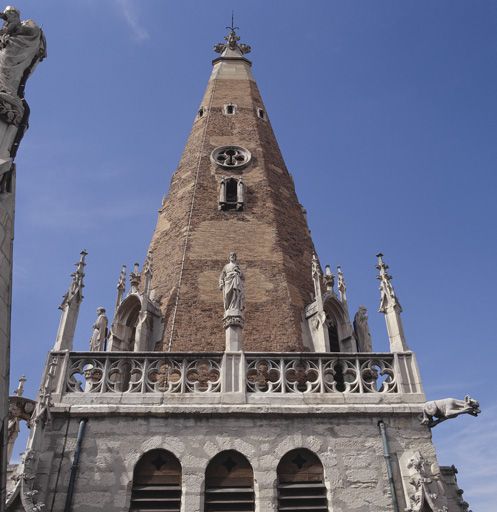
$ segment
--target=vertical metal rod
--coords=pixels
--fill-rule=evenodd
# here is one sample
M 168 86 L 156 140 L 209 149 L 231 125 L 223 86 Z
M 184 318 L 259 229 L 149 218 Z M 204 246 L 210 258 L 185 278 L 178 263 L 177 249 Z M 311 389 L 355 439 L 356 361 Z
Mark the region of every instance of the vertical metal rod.
M 393 504 L 394 512 L 400 512 L 395 486 L 393 475 L 391 455 L 389 449 L 388 439 L 386 433 L 386 428 L 384 423 L 381 419 L 378 423 L 378 425 L 382 439 L 383 445 L 384 456 L 386 463 L 387 468 L 387 472 Z
M 83 418 L 80 422 L 78 432 L 76 445 L 73 460 L 71 467 L 70 473 L 70 477 L 66 499 L 64 507 L 64 512 L 70 512 L 72 505 L 72 500 L 74 491 L 74 487 L 79 463 L 80 454 L 86 426 L 88 418 Z

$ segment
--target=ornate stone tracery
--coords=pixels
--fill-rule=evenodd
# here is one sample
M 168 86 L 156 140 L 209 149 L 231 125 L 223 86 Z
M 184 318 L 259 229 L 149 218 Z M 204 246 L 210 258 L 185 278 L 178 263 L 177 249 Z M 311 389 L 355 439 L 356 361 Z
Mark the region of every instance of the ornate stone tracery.
M 227 169 L 241 169 L 249 163 L 252 157 L 249 150 L 240 146 L 222 146 L 213 150 L 211 154 L 211 161 L 220 166 Z

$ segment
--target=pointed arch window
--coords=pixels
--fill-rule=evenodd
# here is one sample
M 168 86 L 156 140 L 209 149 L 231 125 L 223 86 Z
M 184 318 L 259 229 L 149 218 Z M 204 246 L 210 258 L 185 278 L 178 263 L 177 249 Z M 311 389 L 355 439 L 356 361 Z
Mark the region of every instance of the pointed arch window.
M 306 449 L 298 449 L 288 452 L 281 460 L 277 469 L 278 511 L 297 512 L 306 512 L 311 510 L 317 512 L 328 512 L 328 507 L 326 489 L 324 482 L 324 474 L 322 464 L 317 455 Z
M 248 460 L 241 454 L 233 450 L 222 452 L 214 457 L 207 466 L 205 477 L 205 503 L 204 512 L 217 512 L 221 511 L 240 512 L 252 512 L 255 510 L 253 470 Z
M 182 472 L 180 463 L 174 455 L 166 450 L 158 449 L 147 452 L 139 461 L 134 470 L 130 512 L 136 512 L 150 510 L 158 512 L 166 511 L 171 512 L 180 512 L 181 508 L 181 498 L 182 493 L 181 488 Z
M 245 186 L 241 178 L 227 177 L 229 178 L 223 177 L 220 184 L 219 205 L 219 210 L 235 210 L 242 211 L 244 206 Z

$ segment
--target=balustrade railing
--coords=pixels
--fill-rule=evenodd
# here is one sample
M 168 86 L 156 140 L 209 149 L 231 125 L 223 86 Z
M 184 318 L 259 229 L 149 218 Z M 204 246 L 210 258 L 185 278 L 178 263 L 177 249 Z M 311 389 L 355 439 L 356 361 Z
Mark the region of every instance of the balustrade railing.
M 73 353 L 53 353 L 59 360 L 58 394 L 63 395 L 69 393 L 153 393 L 176 394 L 209 394 L 230 391 L 228 382 L 238 379 L 247 394 L 263 394 L 270 395 L 287 393 L 300 394 L 369 394 L 422 393 L 412 353 L 331 353 L 327 354 L 299 353 L 240 353 L 240 362 L 236 371 L 238 376 L 234 376 L 232 363 L 227 363 L 223 353 L 91 352 Z
M 257 355 L 247 354 L 247 391 L 257 393 L 397 393 L 399 389 L 394 368 L 394 354 L 369 355 L 352 355 L 348 354 L 312 355 L 308 354 L 280 356 L 276 354 L 263 354 Z
M 197 354 L 193 355 L 181 354 L 154 355 L 150 356 L 138 353 L 94 352 L 88 355 L 71 354 L 66 379 L 65 392 L 116 393 L 188 393 L 219 392 L 221 388 L 221 368 L 222 354 Z

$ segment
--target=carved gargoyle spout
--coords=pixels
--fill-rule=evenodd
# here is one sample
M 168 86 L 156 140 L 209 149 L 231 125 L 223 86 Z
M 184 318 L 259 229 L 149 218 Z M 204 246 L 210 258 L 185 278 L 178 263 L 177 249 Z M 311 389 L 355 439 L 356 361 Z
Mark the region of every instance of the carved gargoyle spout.
M 431 428 L 448 419 L 454 418 L 462 414 L 468 414 L 476 417 L 481 412 L 478 401 L 473 399 L 467 394 L 463 400 L 449 398 L 427 402 L 424 406 L 421 421 L 421 423 L 430 427 Z

